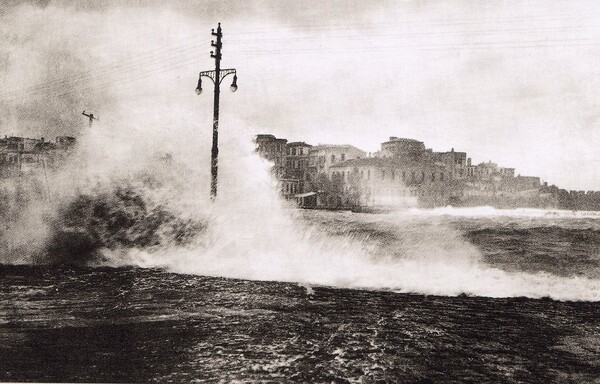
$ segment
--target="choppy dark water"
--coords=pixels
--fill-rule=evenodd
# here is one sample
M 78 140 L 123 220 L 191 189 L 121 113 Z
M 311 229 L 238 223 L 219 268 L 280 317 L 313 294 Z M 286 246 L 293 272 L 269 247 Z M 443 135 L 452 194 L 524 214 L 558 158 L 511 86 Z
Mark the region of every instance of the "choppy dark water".
M 481 253 L 482 261 L 488 266 L 508 271 L 539 273 L 541 272 L 563 277 L 580 276 L 592 279 L 600 279 L 600 214 L 557 211 L 510 211 L 505 215 L 499 210 L 488 216 L 463 216 L 461 209 L 452 210 L 453 215 L 430 214 L 426 211 L 418 211 L 411 215 L 402 215 L 399 221 L 394 214 L 382 215 L 361 215 L 342 213 L 336 215 L 320 212 L 307 214 L 330 234 L 357 237 L 363 241 L 379 243 L 388 254 L 395 254 L 400 257 L 406 256 L 398 253 L 422 244 L 432 245 L 446 242 L 445 247 L 451 247 L 447 233 L 452 232 L 476 247 Z M 457 249 L 457 253 L 448 256 L 459 258 L 461 251 Z M 443 257 L 437 252 L 432 258 Z M 562 213 L 565 217 L 558 216 L 558 212 Z
M 557 301 L 549 299 L 443 296 L 397 293 L 387 290 L 352 290 L 318 286 L 310 288 L 292 283 L 261 282 L 170 273 L 159 269 L 90 267 L 0 266 L 0 381 L 187 382 L 374 382 L 426 383 L 471 382 L 539 383 L 544 382 L 584 383 L 600 381 L 600 305 L 595 301 Z M 419 216 L 401 223 L 402 231 L 387 215 L 356 215 L 341 213 L 307 212 L 300 216 L 329 236 L 346 237 L 375 245 L 384 253 L 396 258 L 413 258 L 423 250 L 423 244 L 446 243 L 448 227 L 480 251 L 484 265 L 511 273 L 544 274 L 556 279 L 585 278 L 592 291 L 600 276 L 600 218 Z

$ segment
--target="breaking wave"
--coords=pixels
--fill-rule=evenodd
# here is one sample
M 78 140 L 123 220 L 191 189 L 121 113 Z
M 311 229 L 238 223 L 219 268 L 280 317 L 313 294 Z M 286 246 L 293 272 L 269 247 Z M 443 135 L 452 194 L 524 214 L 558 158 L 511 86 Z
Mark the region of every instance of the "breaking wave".
M 85 103 L 103 116 L 90 128 L 84 128 L 76 152 L 64 169 L 32 180 L 0 180 L 0 264 L 70 264 L 158 267 L 174 272 L 251 279 L 284 281 L 342 287 L 380 289 L 442 295 L 460 295 L 550 297 L 563 300 L 600 300 L 597 251 L 594 247 L 596 235 L 587 236 L 598 224 L 599 213 L 533 210 L 496 210 L 492 208 L 442 208 L 429 211 L 415 210 L 389 215 L 376 215 L 296 211 L 279 199 L 269 172 L 270 165 L 253 154 L 252 136 L 266 129 L 251 127 L 235 119 L 235 108 L 224 99 L 219 167 L 219 197 L 213 204 L 208 197 L 209 186 L 211 98 L 195 98 L 189 84 L 195 86 L 197 71 L 184 69 L 176 73 L 163 71 L 130 83 L 104 73 L 100 85 L 79 100 L 52 100 L 59 104 L 40 106 L 38 97 L 20 100 L 9 108 L 39 116 L 39 125 L 61 133 L 68 123 L 73 133 L 80 115 L 68 113 L 72 120 L 54 123 L 48 116 L 66 116 L 65 111 Z M 41 42 L 51 53 L 81 47 L 59 65 L 66 76 L 85 71 L 96 73 L 105 54 L 90 54 L 89 46 L 56 35 L 49 45 L 43 32 L 14 44 L 14 49 L 36 51 Z M 535 237 L 529 222 L 506 222 L 513 217 L 537 219 L 533 226 L 564 225 L 538 222 L 547 218 L 588 219 L 578 232 L 559 233 L 561 243 L 552 243 L 552 236 L 541 237 L 547 244 L 524 243 L 514 240 Z M 4 77 L 25 81 L 24 87 L 47 83 L 47 73 L 56 73 L 56 56 L 39 55 L 44 62 L 32 63 L 48 70 L 21 72 L 23 65 L 15 65 Z M 589 270 L 584 274 L 559 274 L 557 269 L 540 267 L 531 260 L 526 266 L 520 260 L 536 256 L 537 249 L 556 247 L 551 263 L 576 264 Z M 487 218 L 483 230 L 477 222 L 465 228 L 441 217 Z M 123 49 L 110 56 L 136 58 L 133 44 L 119 44 Z M 256 104 L 246 101 L 242 107 L 253 115 Z M 180 23 L 181 30 L 195 31 L 193 24 Z M 153 28 L 151 36 L 158 36 L 166 30 Z M 155 40 L 143 34 L 150 49 Z M 101 39 L 100 51 L 112 44 Z M 14 121 L 15 130 L 29 121 Z M 576 244 L 587 244 L 589 249 L 579 250 Z M 505 223 L 509 231 L 497 231 Z M 24 62 L 18 54 L 13 62 Z M 63 13 L 55 20 L 65 20 Z
M 32 199 L 1 237 L 3 263 L 24 264 L 81 263 L 91 265 L 158 267 L 174 272 L 247 279 L 282 281 L 350 288 L 381 289 L 435 295 L 471 295 L 495 297 L 524 296 L 534 298 L 549 297 L 560 300 L 600 300 L 600 280 L 593 276 L 563 276 L 543 270 L 528 271 L 491 265 L 482 254 L 482 247 L 477 245 L 456 225 L 438 219 L 442 216 L 495 217 L 499 216 L 579 218 L 597 218 L 596 213 L 534 210 L 499 211 L 492 208 L 415 210 L 386 215 L 300 211 L 293 209 L 278 197 L 269 172 L 270 164 L 254 155 L 249 134 L 224 143 L 221 150 L 219 196 L 213 204 L 208 198 L 208 173 L 199 171 L 198 163 L 209 164 L 208 159 L 179 153 L 167 156 L 150 156 L 131 169 L 109 168 L 113 161 L 85 155 L 87 164 L 95 164 L 82 174 L 80 161 L 75 177 L 71 171 L 56 176 L 53 199 Z M 95 145 L 82 145 L 82 154 L 99 144 L 101 137 L 87 137 Z

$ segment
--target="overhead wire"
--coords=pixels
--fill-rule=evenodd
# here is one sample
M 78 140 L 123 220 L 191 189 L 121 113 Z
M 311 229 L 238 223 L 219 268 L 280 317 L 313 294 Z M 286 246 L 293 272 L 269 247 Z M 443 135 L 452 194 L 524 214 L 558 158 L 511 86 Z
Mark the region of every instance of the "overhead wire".
M 13 89 L 0 93 L 0 97 L 9 98 L 19 93 L 31 91 L 36 92 L 63 86 L 69 84 L 74 85 L 92 80 L 92 79 L 119 73 L 130 71 L 141 65 L 145 66 L 151 63 L 163 61 L 162 59 L 171 57 L 175 54 L 188 51 L 198 46 L 198 43 L 185 46 L 172 48 L 167 48 L 162 52 L 149 56 L 143 53 L 139 55 L 134 59 L 111 63 L 93 70 L 86 71 L 78 75 L 52 79 L 41 84 L 34 85 L 21 89 Z
M 572 15 L 550 16 L 550 17 L 538 15 L 526 16 L 509 16 L 489 18 L 443 19 L 424 21 L 409 21 L 399 20 L 382 22 L 380 21 L 372 21 L 360 23 L 345 22 L 343 23 L 322 23 L 318 22 L 314 23 L 298 24 L 280 24 L 280 27 L 293 30 L 296 29 L 304 31 L 311 30 L 315 31 L 357 29 L 378 29 L 397 26 L 408 26 L 412 27 L 419 26 L 453 26 L 475 24 L 473 25 L 490 23 L 494 25 L 499 25 L 503 23 L 508 23 L 508 24 L 525 20 L 530 21 L 537 21 L 556 22 L 574 20 L 580 22 L 588 20 L 596 20 L 600 14 L 588 14 L 582 15 Z M 235 32 L 237 31 L 229 32 L 228 35 L 234 35 L 265 34 L 271 32 L 273 27 L 255 27 L 251 31 Z
M 101 90 L 113 84 L 120 84 L 143 78 L 145 73 L 149 76 L 162 69 L 179 68 L 200 56 L 190 50 L 201 47 L 200 42 L 189 43 L 197 38 L 191 37 L 174 46 L 170 44 L 141 53 L 134 58 L 105 65 L 78 75 L 52 79 L 42 84 L 37 84 L 21 89 L 12 89 L 0 93 L 0 99 L 8 100 L 37 93 L 63 96 L 76 91 L 57 92 L 66 87 Z M 598 45 L 589 39 L 551 39 L 496 41 L 443 42 L 431 44 L 398 44 L 362 47 L 360 52 L 386 52 L 404 48 L 415 48 L 421 50 L 489 49 L 524 48 L 578 47 Z M 364 36 L 328 36 L 323 40 L 334 39 L 353 41 L 376 38 L 397 37 L 415 40 L 422 36 L 430 36 L 456 34 L 476 34 L 476 36 L 496 34 L 558 32 L 575 31 L 582 32 L 582 26 L 576 27 L 549 27 L 545 29 L 533 28 L 451 31 L 424 31 L 408 33 L 386 33 Z M 294 54 L 312 52 L 340 52 L 348 47 L 331 47 L 326 45 L 318 47 L 288 47 L 284 50 L 275 48 L 264 48 L 263 43 L 268 41 L 286 43 L 308 41 L 315 38 L 308 36 L 287 38 L 243 39 L 231 39 L 230 43 L 237 44 L 251 41 L 257 48 L 245 44 L 245 49 L 232 51 L 232 56 L 247 53 L 258 55 L 269 54 L 269 55 Z M 355 31 L 357 25 L 339 25 L 340 30 Z M 452 25 L 479 22 L 475 20 L 450 23 Z M 134 76 L 126 76 L 133 71 L 142 72 Z M 248 32 L 238 32 L 239 36 L 247 36 Z M 557 18 L 542 18 L 539 20 L 556 20 Z M 307 29 L 317 29 L 316 24 Z M 440 22 L 439 25 L 449 25 Z M 587 32 L 589 27 L 583 27 Z M 562 17 L 563 20 L 572 18 Z M 190 51 L 190 56 L 185 55 Z M 377 28 L 382 27 L 378 23 Z

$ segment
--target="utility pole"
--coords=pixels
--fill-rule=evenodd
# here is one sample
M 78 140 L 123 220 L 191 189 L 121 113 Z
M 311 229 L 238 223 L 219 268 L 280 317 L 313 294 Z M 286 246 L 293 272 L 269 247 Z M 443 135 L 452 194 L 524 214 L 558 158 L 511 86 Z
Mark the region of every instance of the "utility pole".
M 93 113 L 87 114 L 85 113 L 85 109 L 82 114 L 83 115 L 89 118 L 89 127 L 92 127 L 93 123 L 93 120 L 98 120 L 99 122 L 99 119 L 94 117 Z
M 210 52 L 211 58 L 215 58 L 215 70 L 200 72 L 197 87 L 195 91 L 199 95 L 202 91 L 201 79 L 203 76 L 211 79 L 214 84 L 213 126 L 211 157 L 211 190 L 210 194 L 213 201 L 216 197 L 217 193 L 218 153 L 218 132 L 219 110 L 220 84 L 225 77 L 230 74 L 234 74 L 233 82 L 230 88 L 234 93 L 237 89 L 237 77 L 235 69 L 225 69 L 221 70 L 220 63 L 222 56 L 221 52 L 222 46 L 222 30 L 219 22 L 216 33 L 213 28 L 210 33 L 216 37 L 216 43 L 212 39 L 211 44 L 216 50 Z

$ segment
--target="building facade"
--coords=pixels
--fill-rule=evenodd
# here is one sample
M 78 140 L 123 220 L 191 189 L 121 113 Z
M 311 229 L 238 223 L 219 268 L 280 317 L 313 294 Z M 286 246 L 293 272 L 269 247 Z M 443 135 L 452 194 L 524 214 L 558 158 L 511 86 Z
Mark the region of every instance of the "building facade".
M 0 140 L 0 177 L 10 177 L 47 171 L 49 169 L 53 169 L 61 165 L 74 147 L 76 141 L 74 137 L 61 136 L 57 137 L 55 142 L 51 142 L 47 141 L 43 138 L 39 139 L 35 139 L 11 136 Z
M 273 163 L 272 174 L 278 178 L 283 178 L 285 173 L 285 165 L 287 150 L 286 144 L 288 143 L 286 139 L 277 138 L 271 134 L 260 134 L 255 137 L 256 150 L 261 157 Z
M 552 198 L 557 192 L 541 193 L 542 183 L 539 177 L 515 176 L 515 168 L 501 167 L 491 161 L 473 166 L 466 152 L 455 151 L 435 152 L 425 146 L 424 142 L 412 139 L 393 136 L 381 144 L 381 148 L 372 157 L 362 150 L 350 145 L 323 145 L 311 146 L 303 142 L 286 143 L 285 155 L 269 153 L 265 156 L 285 156 L 284 172 L 279 177 L 282 195 L 289 199 L 296 198 L 302 207 L 354 209 L 364 207 L 431 207 L 449 205 L 463 206 L 476 205 L 508 206 L 522 204 L 526 206 L 548 206 L 552 204 Z M 259 135 L 271 141 L 278 140 L 271 135 Z M 562 201 L 574 201 L 572 193 Z M 554 197 L 555 202 L 560 199 Z

